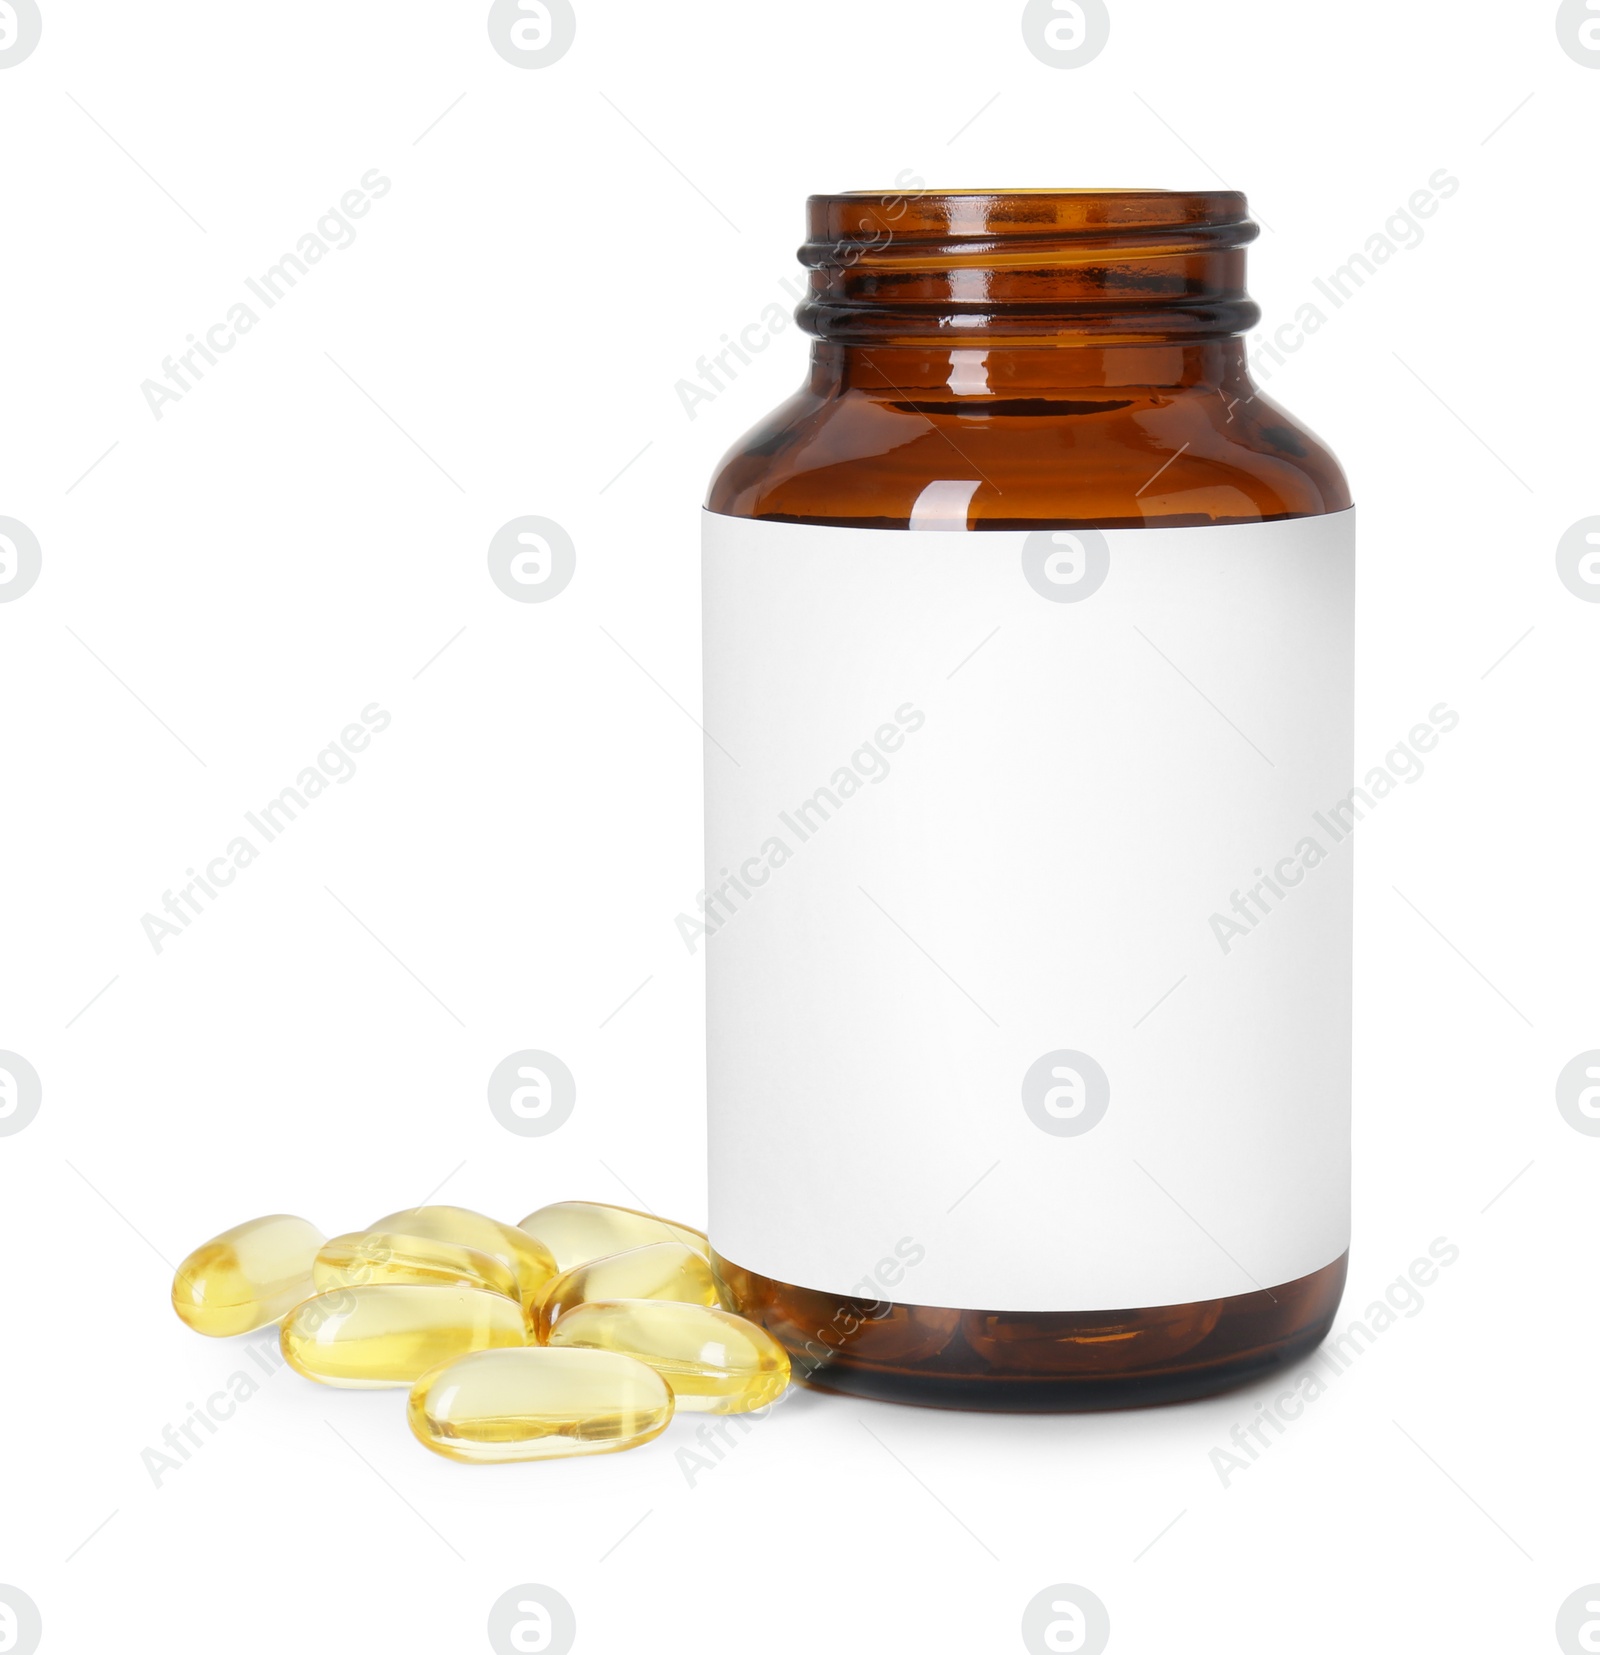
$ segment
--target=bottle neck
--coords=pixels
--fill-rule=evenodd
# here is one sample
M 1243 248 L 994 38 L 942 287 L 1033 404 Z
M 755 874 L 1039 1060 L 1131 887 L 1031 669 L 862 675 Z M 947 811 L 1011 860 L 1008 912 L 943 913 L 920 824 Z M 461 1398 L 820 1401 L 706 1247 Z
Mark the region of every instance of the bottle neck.
M 1241 195 L 1227 190 L 1198 192 L 1126 191 L 956 191 L 889 197 L 865 192 L 813 197 L 808 204 L 808 237 L 798 256 L 810 272 L 808 294 L 796 312 L 800 325 L 826 345 L 955 353 L 1003 350 L 1019 357 L 1050 348 L 1082 355 L 1066 372 L 1088 371 L 1095 355 L 1114 365 L 1128 361 L 1112 349 L 1207 346 L 1238 339 L 1261 315 L 1245 289 L 1246 248 L 1258 233 Z
M 888 400 L 916 391 L 919 400 L 959 403 L 962 399 L 1016 401 L 1032 397 L 1060 401 L 1060 391 L 1163 392 L 1214 390 L 1229 401 L 1253 395 L 1244 339 L 1236 337 L 1196 344 L 1096 345 L 940 349 L 909 345 L 858 346 L 816 341 L 812 348 L 810 390 L 826 398 L 852 393 Z

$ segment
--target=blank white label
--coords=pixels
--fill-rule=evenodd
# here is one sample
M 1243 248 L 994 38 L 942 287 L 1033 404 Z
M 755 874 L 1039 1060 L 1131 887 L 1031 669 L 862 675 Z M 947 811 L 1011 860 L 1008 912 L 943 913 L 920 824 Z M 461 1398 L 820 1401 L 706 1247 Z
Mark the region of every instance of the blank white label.
M 1177 529 L 959 533 L 847 529 L 705 516 L 706 847 L 708 969 L 711 1242 L 733 1263 L 801 1288 L 935 1306 L 1029 1312 L 1132 1308 L 1219 1298 L 1283 1284 L 1327 1266 L 1348 1247 L 1351 918 L 1350 790 L 1352 786 L 1354 513 L 1274 523 Z

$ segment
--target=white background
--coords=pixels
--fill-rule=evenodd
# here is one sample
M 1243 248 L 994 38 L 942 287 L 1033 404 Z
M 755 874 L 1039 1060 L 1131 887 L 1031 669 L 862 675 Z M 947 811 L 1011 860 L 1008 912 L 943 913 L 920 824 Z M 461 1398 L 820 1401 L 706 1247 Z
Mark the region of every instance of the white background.
M 1592 159 L 1600 78 L 1560 50 L 1551 1 L 1355 8 L 1117 0 L 1109 48 L 1085 68 L 1047 68 L 1024 47 L 1017 4 L 692 5 L 580 0 L 576 46 L 547 69 L 516 69 L 490 49 L 483 4 L 263 7 L 44 0 L 43 43 L 0 77 L 0 506 L 43 544 L 37 586 L 1 609 L 0 1040 L 43 1076 L 39 1117 L 0 1144 L 5 1410 L 0 1577 L 40 1605 L 46 1650 L 483 1650 L 489 1605 L 518 1582 L 544 1582 L 573 1604 L 580 1650 L 1020 1649 L 1023 1605 L 1052 1582 L 1081 1582 L 1108 1606 L 1113 1651 L 1545 1650 L 1562 1600 L 1600 1574 L 1593 1519 L 1594 1256 L 1600 1145 L 1561 1120 L 1552 1084 L 1573 1054 L 1597 1046 L 1594 720 L 1599 613 L 1556 580 L 1556 540 L 1599 506 L 1595 482 Z M 674 1451 L 694 1442 L 687 1422 L 642 1452 L 565 1465 L 470 1470 L 426 1455 L 404 1430 L 402 1393 L 338 1394 L 279 1375 L 156 1487 L 140 1454 L 248 1359 L 188 1334 L 166 1306 L 170 1267 L 205 1236 L 260 1211 L 302 1212 L 331 1233 L 440 1192 L 508 1219 L 562 1196 L 638 1202 L 697 1223 L 703 1215 L 701 971 L 672 924 L 699 887 L 698 503 L 717 456 L 800 379 L 806 341 L 792 328 L 691 422 L 674 384 L 782 294 L 808 191 L 890 184 L 1239 186 L 1269 225 L 1252 257 L 1251 288 L 1277 327 L 1441 167 L 1461 190 L 1269 383 L 1343 458 L 1362 511 L 1358 764 L 1366 769 L 1443 699 L 1462 725 L 1361 831 L 1358 858 L 1355 1245 L 1342 1325 L 1443 1235 L 1460 1259 L 1259 1461 L 1224 1487 L 1208 1458 L 1255 1397 L 1099 1417 L 1010 1418 L 928 1412 L 800 1394 L 691 1485 Z M 374 700 L 394 718 L 360 762 L 157 956 L 139 922 Z M 156 421 L 139 389 L 375 166 L 393 190 L 205 379 Z M 485 1078 L 511 1050 L 555 1051 L 577 1076 L 577 1110 L 548 1138 L 511 1137 L 487 1110 Z M 554 602 L 514 604 L 487 577 L 490 534 L 524 512 L 556 518 L 578 546 L 576 578 Z

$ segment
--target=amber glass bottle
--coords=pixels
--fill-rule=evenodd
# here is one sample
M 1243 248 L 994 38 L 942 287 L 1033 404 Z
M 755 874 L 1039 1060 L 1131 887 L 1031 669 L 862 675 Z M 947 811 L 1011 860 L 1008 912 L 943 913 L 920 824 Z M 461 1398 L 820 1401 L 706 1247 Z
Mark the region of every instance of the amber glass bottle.
M 812 281 L 797 318 L 815 340 L 808 382 L 724 458 L 707 497 L 707 790 L 713 1248 L 731 1300 L 785 1343 L 802 1378 L 823 1389 L 928 1405 L 1022 1411 L 1114 1407 L 1192 1398 L 1255 1377 L 1308 1351 L 1328 1332 L 1344 1284 L 1348 1060 L 1348 856 L 1323 829 L 1291 830 L 1349 768 L 1348 578 L 1330 571 L 1345 555 L 1306 520 L 1350 515 L 1346 479 L 1327 449 L 1252 384 L 1243 335 L 1260 315 L 1244 288 L 1245 247 L 1258 233 L 1235 191 L 952 191 L 814 196 L 802 258 Z M 1079 579 L 1083 557 L 1110 556 L 1103 599 L 1035 604 L 1017 575 L 1043 533 L 1047 578 Z M 908 683 L 860 664 L 885 640 L 948 637 L 925 705 Z M 1227 881 L 1192 913 L 1187 890 L 1109 866 L 1093 848 L 1147 841 L 1146 866 Z M 935 732 L 960 727 L 988 676 L 1008 673 L 990 741 L 934 749 Z M 1034 911 L 1097 955 L 1060 968 L 1057 946 L 1019 965 L 1013 943 Z M 1033 811 L 1045 855 L 1030 883 L 1006 885 L 1009 835 Z M 911 555 L 898 608 L 874 635 L 871 564 Z M 1212 560 L 1228 602 L 1200 627 L 1182 573 Z M 846 710 L 812 743 L 808 706 L 829 708 L 840 679 L 862 686 L 863 730 Z M 770 754 L 815 750 L 790 793 L 756 775 Z M 1188 1105 L 1231 1120 L 1232 1141 L 1193 1150 Z M 1004 694 L 1057 720 L 1012 748 Z M 1175 757 L 1117 770 L 1157 727 L 1177 726 Z M 1148 775 L 1198 747 L 1207 760 L 1164 795 Z M 1204 640 L 1249 610 L 1253 624 L 1207 667 Z M 1327 1211 L 1315 1235 L 1278 1249 L 1301 1207 Z M 1207 1056 L 1208 1029 L 1231 1019 L 1238 1061 Z M 1273 723 L 1295 698 L 1324 708 L 1314 729 Z M 778 689 L 757 682 L 791 626 L 808 641 L 773 666 Z M 1314 1107 L 1298 1101 L 1297 1063 L 1328 1082 Z M 761 786 L 771 787 L 772 833 L 752 827 Z M 1095 679 L 1060 676 L 1112 647 Z M 836 1242 L 858 1220 L 882 1245 Z M 1325 748 L 1309 780 L 1289 754 Z M 1130 1272 L 1112 1255 L 1145 1247 L 1152 1256 Z M 1290 683 L 1303 651 L 1322 677 Z M 883 979 L 903 971 L 915 986 L 893 998 Z M 896 809 L 892 854 L 875 834 Z M 1124 997 L 1101 1018 L 1101 983 Z M 1186 1048 L 1201 1076 L 1187 1099 Z M 747 634 L 759 654 L 729 665 Z M 882 1078 L 903 1070 L 912 1098 Z

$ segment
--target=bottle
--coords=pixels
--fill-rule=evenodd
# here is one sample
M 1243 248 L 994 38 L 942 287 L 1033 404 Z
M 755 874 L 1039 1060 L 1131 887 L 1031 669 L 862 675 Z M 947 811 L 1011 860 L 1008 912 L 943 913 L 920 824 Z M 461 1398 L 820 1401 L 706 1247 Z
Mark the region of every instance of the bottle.
M 728 1301 L 781 1340 L 806 1383 L 838 1392 L 948 1407 L 1049 1411 L 1167 1402 L 1236 1385 L 1306 1353 L 1328 1332 L 1343 1286 L 1348 1245 L 1354 553 L 1350 492 L 1335 458 L 1253 384 L 1243 335 L 1260 317 L 1245 288 L 1245 247 L 1258 233 L 1238 192 L 1014 190 L 835 194 L 811 198 L 800 323 L 815 338 L 808 383 L 730 451 L 712 479 L 704 520 L 707 873 L 701 924 L 708 982 L 710 1243 Z

